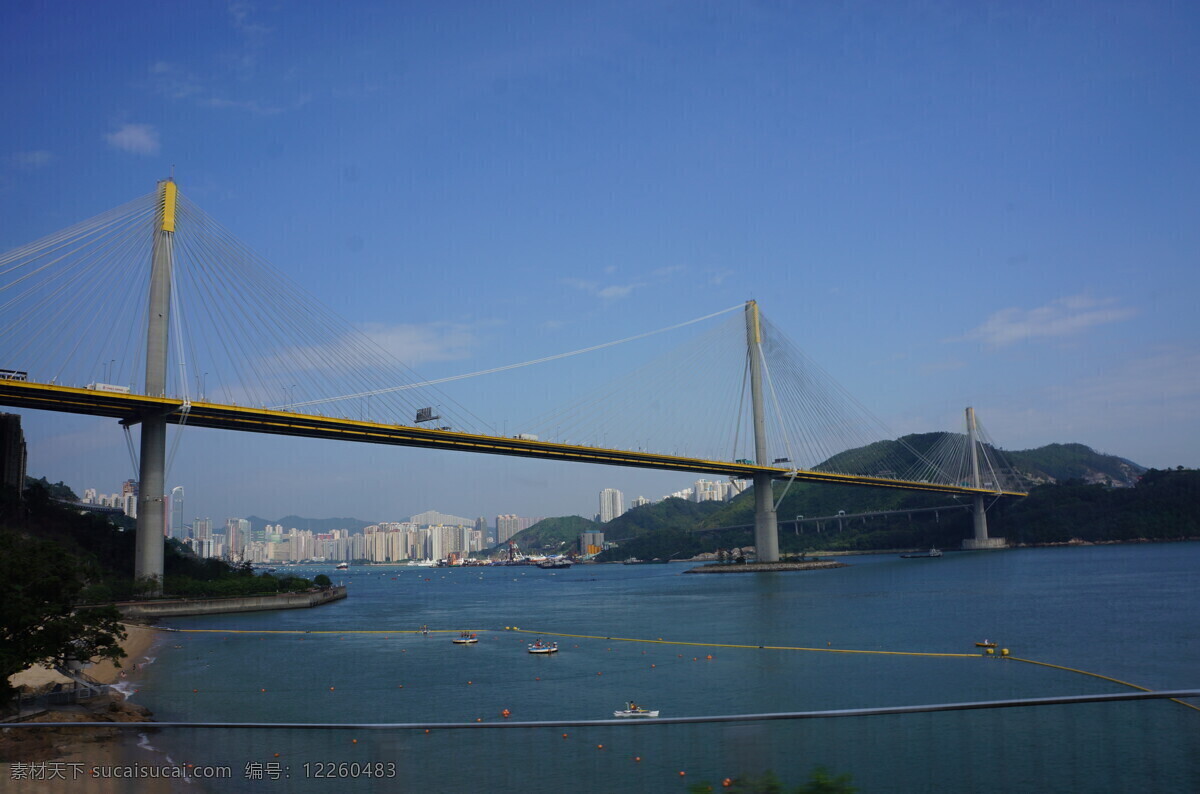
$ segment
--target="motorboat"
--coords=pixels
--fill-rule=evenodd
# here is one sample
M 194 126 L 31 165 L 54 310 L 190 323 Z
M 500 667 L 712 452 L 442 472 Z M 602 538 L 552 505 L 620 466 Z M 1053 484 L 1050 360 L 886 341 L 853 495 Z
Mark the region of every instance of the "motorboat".
M 459 637 L 452 640 L 453 644 L 474 644 L 478 642 L 476 634 L 469 632 L 462 632 Z
M 341 562 L 336 565 L 336 570 L 344 571 L 349 569 L 349 563 L 345 562 Z
M 558 652 L 557 642 L 549 643 L 544 643 L 540 639 L 533 643 L 528 645 L 528 652 L 532 654 L 550 654 Z
M 642 707 L 633 702 L 626 702 L 626 709 L 614 711 L 612 715 L 616 718 L 657 718 L 660 714 L 659 710 L 649 710 Z
M 906 559 L 919 558 L 936 558 L 941 557 L 943 553 L 939 550 L 935 548 L 931 548 L 927 553 L 904 554 L 899 556 Z
M 976 647 L 989 648 L 997 648 L 997 643 L 985 639 L 981 642 L 975 642 Z

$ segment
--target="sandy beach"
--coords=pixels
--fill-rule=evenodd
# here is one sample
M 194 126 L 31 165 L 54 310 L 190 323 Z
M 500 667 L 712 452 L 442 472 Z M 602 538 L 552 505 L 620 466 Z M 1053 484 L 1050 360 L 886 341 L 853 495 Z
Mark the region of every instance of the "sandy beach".
M 86 772 L 91 768 L 136 763 L 164 764 L 164 758 L 148 758 L 145 751 L 137 749 L 138 735 L 136 731 L 98 728 L 30 730 L 25 727 L 0 732 L 0 788 L 6 788 L 10 783 L 24 791 L 40 793 L 73 790 L 92 792 L 128 791 L 128 781 L 91 779 Z M 143 625 L 125 624 L 127 636 L 121 645 L 126 654 L 119 665 L 110 661 L 94 663 L 84 670 L 88 676 L 102 683 L 115 684 L 125 681 L 136 687 L 141 667 L 162 633 Z M 103 721 L 125 722 L 146 720 L 118 691 L 85 707 L 56 707 L 31 721 Z M 11 684 L 35 689 L 70 680 L 51 669 L 37 666 L 10 677 Z M 139 781 L 139 790 L 172 791 L 169 781 Z M 45 764 L 36 773 L 30 766 L 36 764 Z

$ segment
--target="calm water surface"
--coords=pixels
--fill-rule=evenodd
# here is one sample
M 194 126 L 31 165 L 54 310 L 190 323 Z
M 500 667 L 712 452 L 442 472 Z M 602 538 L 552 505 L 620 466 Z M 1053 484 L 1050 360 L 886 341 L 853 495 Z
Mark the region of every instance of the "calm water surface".
M 688 565 L 578 566 L 571 569 L 361 567 L 340 575 L 326 566 L 298 570 L 348 581 L 351 598 L 312 610 L 174 619 L 172 628 L 247 631 L 164 634 L 134 696 L 164 720 L 370 723 L 503 721 L 499 712 L 509 708 L 513 720 L 604 719 L 630 698 L 673 716 L 795 711 L 1130 691 L 1115 683 L 1066 671 L 974 655 L 976 640 L 991 638 L 1019 657 L 1086 670 L 1149 688 L 1200 688 L 1200 543 L 948 553 L 942 559 L 904 560 L 889 556 L 851 556 L 850 567 L 829 571 L 713 576 L 682 575 Z M 861 792 L 949 790 L 1200 791 L 1200 712 L 1165 701 L 945 714 L 730 724 L 494 730 L 166 730 L 148 737 L 153 748 L 177 761 L 231 765 L 236 780 L 220 789 L 303 791 L 339 787 L 347 790 L 512 791 L 535 785 L 558 791 L 684 791 L 689 783 L 771 771 L 795 786 L 818 764 L 851 776 Z M 308 779 L 320 762 L 395 762 L 393 781 Z M 561 653 L 551 657 L 530 656 L 525 646 L 537 637 L 505 628 L 613 637 L 609 640 L 558 637 Z M 725 647 L 721 644 L 968 654 L 964 657 L 877 655 Z M 477 646 L 454 646 L 450 634 L 412 634 L 422 627 L 480 632 Z M 244 780 L 247 764 L 279 765 L 280 780 Z M 256 630 L 335 631 L 330 634 L 260 634 Z M 615 638 L 659 639 L 704 645 L 626 642 Z

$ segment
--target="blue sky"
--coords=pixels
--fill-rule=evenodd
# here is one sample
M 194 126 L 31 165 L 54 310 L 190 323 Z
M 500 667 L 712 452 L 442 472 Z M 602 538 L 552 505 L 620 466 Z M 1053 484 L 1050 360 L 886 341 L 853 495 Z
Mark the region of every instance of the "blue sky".
M 1200 322 L 1196 318 L 1200 149 L 1200 10 L 1190 3 L 389 3 L 20 3 L 1 8 L 0 250 L 6 250 L 149 192 L 173 165 L 182 192 L 343 317 L 383 335 L 424 377 L 440 377 L 558 353 L 681 322 L 755 297 L 774 323 L 897 433 L 957 428 L 963 406 L 974 405 L 997 444 L 1012 450 L 1075 440 L 1149 466 L 1200 465 Z M 297 514 L 391 519 L 428 509 L 464 515 L 594 513 L 602 487 L 653 497 L 691 484 L 688 476 L 364 447 L 186 431 L 168 483 L 184 485 L 197 515 Z M 114 422 L 26 413 L 31 473 L 111 492 L 132 470 Z M 460 400 L 504 417 L 532 394 L 552 403 L 599 370 L 621 373 L 626 360 L 617 355 L 465 385 Z

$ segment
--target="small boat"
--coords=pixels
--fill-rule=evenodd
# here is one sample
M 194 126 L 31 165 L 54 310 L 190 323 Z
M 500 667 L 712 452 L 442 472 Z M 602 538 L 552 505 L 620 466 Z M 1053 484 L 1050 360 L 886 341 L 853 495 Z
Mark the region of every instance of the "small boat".
M 899 556 L 906 559 L 919 558 L 937 558 L 942 556 L 942 552 L 935 548 L 931 548 L 927 553 L 911 554 L 904 554 Z
M 633 702 L 626 702 L 626 709 L 614 711 L 612 715 L 616 718 L 657 718 L 660 712 L 657 710 L 649 710 L 642 707 Z
M 459 637 L 452 640 L 453 644 L 474 644 L 478 642 L 478 638 L 474 633 L 468 632 L 462 632 Z
M 538 567 L 542 569 L 569 569 L 572 565 L 571 561 L 566 559 L 555 559 L 553 560 L 545 560 L 538 563 Z
M 336 565 L 336 570 L 343 571 L 349 569 L 349 564 L 346 562 L 341 562 Z
M 558 647 L 556 642 L 550 643 L 544 643 L 540 639 L 533 643 L 528 645 L 528 652 L 532 654 L 550 654 L 558 652 Z
M 997 647 L 997 644 L 986 639 L 981 642 L 975 642 L 976 647 L 989 648 L 993 648 Z

